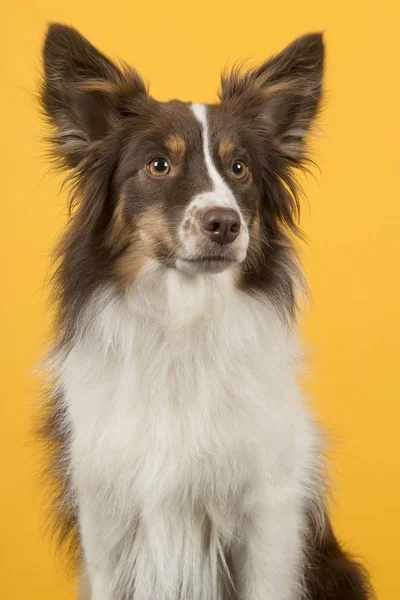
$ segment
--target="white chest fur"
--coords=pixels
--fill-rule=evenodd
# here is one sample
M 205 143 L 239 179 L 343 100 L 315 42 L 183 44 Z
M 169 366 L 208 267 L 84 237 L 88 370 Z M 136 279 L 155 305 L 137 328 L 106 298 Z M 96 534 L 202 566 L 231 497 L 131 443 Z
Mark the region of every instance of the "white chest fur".
M 235 535 L 240 520 L 262 496 L 271 504 L 306 495 L 312 487 L 313 457 L 316 441 L 315 434 L 301 405 L 296 380 L 298 358 L 295 339 L 271 305 L 234 289 L 230 273 L 193 277 L 172 270 L 163 271 L 151 264 L 141 274 L 132 292 L 122 298 L 111 289 L 106 289 L 94 299 L 82 322 L 82 334 L 62 365 L 59 377 L 73 431 L 71 466 L 77 494 L 85 498 L 109 524 L 118 515 L 110 546 L 116 546 L 126 536 L 126 529 L 142 521 L 152 523 L 184 516 L 186 529 L 191 531 L 196 510 L 203 511 L 213 523 L 219 543 L 228 545 Z M 170 566 L 162 582 L 163 590 L 171 588 L 170 598 L 183 584 L 177 572 L 172 576 Z M 194 599 L 218 597 L 215 588 L 207 590 L 190 595 Z M 181 554 L 176 560 L 181 565 L 185 542 L 180 540 Z M 166 525 L 166 536 L 173 534 Z

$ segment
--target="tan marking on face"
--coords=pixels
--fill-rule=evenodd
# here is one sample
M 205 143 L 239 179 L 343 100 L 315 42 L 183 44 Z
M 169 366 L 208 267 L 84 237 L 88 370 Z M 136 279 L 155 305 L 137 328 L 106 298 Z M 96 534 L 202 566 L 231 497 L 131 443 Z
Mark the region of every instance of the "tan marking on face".
M 161 240 L 170 247 L 173 245 L 173 241 L 169 227 L 166 213 L 161 206 L 154 206 L 142 213 L 138 219 L 136 225 L 136 229 L 141 239 L 147 243 L 156 244 L 157 240 Z
M 223 138 L 220 143 L 219 148 L 219 155 L 222 161 L 227 161 L 232 158 L 233 154 L 234 146 L 232 142 L 227 138 Z
M 120 281 L 123 286 L 130 284 L 135 280 L 138 272 L 143 266 L 151 260 L 157 258 L 157 248 L 161 243 L 173 254 L 175 244 L 173 241 L 165 212 L 161 207 L 152 207 L 143 213 L 130 228 L 129 245 L 118 260 L 116 264 L 116 273 Z
M 151 254 L 147 256 L 145 245 L 139 240 L 133 240 L 129 246 L 123 254 L 118 260 L 116 264 L 116 274 L 122 288 L 134 282 L 140 269 L 146 265 L 151 259 Z
M 125 218 L 124 209 L 124 199 L 120 197 L 116 206 L 110 225 L 108 239 L 108 243 L 117 251 L 129 242 L 131 229 Z
M 165 145 L 168 150 L 172 153 L 175 158 L 179 160 L 182 159 L 186 149 L 186 145 L 184 139 L 180 136 L 176 134 L 172 134 L 167 140 Z

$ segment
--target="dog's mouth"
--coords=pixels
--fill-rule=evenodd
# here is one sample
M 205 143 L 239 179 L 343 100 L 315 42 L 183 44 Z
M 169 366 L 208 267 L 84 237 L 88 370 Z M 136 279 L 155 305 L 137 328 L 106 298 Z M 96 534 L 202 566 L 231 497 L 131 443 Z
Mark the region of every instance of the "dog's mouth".
M 233 264 L 239 262 L 238 260 L 227 255 L 217 255 L 206 254 L 195 257 L 184 257 L 176 259 L 176 268 L 183 271 L 194 274 L 197 273 L 219 273 L 225 270 Z

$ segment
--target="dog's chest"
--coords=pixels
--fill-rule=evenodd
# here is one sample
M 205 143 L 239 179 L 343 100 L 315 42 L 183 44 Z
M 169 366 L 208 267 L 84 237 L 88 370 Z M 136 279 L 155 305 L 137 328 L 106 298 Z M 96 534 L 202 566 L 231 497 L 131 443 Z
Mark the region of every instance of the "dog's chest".
M 135 301 L 130 307 L 110 297 L 86 334 L 70 353 L 64 365 L 61 379 L 73 431 L 72 461 L 76 482 L 115 490 L 141 505 L 151 497 L 174 503 L 189 494 L 203 503 L 211 495 L 222 500 L 234 490 L 238 493 L 263 473 L 272 477 L 290 467 L 292 456 L 293 399 L 296 395 L 294 350 L 281 322 L 267 306 L 250 299 L 231 297 L 229 289 L 222 286 L 212 290 L 186 290 L 186 303 L 168 308 L 170 296 L 159 298 L 168 307 L 157 315 L 158 305 L 137 312 Z

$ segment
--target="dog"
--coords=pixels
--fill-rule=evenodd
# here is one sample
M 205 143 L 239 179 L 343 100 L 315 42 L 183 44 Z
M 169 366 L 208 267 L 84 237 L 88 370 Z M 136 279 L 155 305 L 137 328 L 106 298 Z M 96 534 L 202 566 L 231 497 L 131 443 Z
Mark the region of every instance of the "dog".
M 73 28 L 51 23 L 45 39 L 41 105 L 52 127 L 51 152 L 72 186 L 71 217 L 56 252 L 54 287 L 57 304 L 56 335 L 49 359 L 50 387 L 42 431 L 50 447 L 59 540 L 78 548 L 81 577 L 92 600 L 366 600 L 373 595 L 365 569 L 343 550 L 332 529 L 326 509 L 322 435 L 306 408 L 297 381 L 302 359 L 296 332 L 299 303 L 305 288 L 295 249 L 300 199 L 295 172 L 308 167 L 307 140 L 320 110 L 323 89 L 324 43 L 320 32 L 304 35 L 262 64 L 249 70 L 239 67 L 223 75 L 218 103 L 212 105 L 156 101 L 135 69 L 110 61 Z

